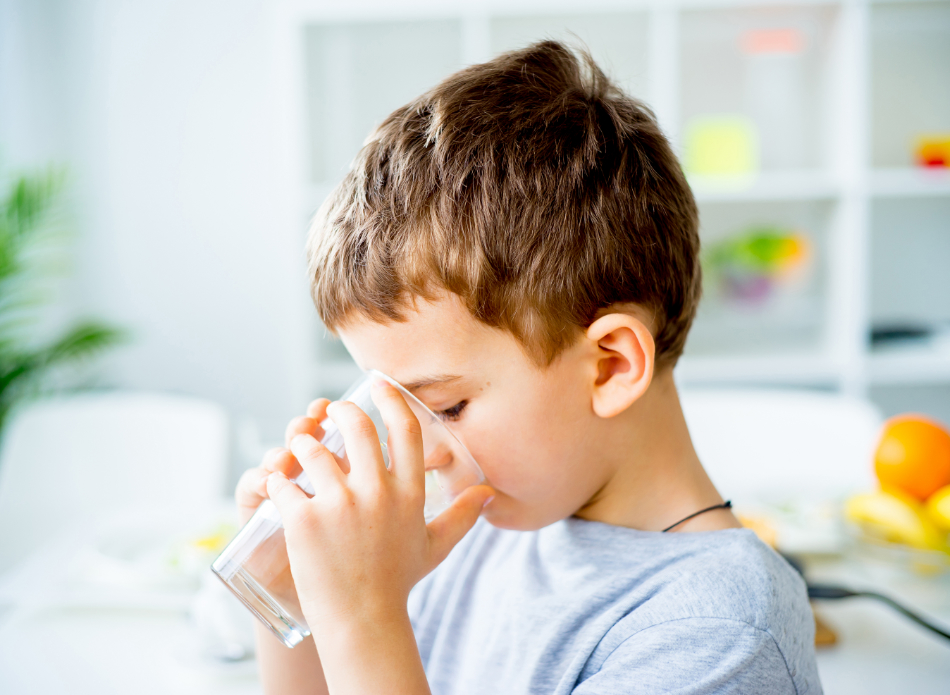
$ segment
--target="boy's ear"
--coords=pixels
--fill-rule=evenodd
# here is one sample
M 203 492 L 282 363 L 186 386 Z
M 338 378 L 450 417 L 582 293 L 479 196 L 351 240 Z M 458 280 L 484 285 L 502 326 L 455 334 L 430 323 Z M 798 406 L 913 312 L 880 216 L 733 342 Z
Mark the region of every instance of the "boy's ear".
M 622 412 L 645 393 L 651 382 L 654 368 L 655 344 L 652 334 L 647 326 L 633 315 L 626 313 L 609 313 L 595 320 L 587 329 L 586 336 L 595 349 L 596 377 L 593 389 L 593 407 L 596 414 L 604 418 L 612 417 Z

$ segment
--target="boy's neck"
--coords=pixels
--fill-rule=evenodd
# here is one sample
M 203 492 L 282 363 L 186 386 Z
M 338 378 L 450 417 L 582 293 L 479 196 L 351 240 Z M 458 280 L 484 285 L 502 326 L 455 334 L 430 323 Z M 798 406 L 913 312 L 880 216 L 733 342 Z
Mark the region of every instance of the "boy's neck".
M 672 369 L 667 368 L 656 374 L 647 392 L 622 414 L 605 421 L 601 440 L 613 474 L 608 481 L 575 515 L 584 519 L 649 531 L 661 531 L 694 512 L 724 502 L 702 466 L 692 444 L 672 375 Z M 742 527 L 730 511 L 721 508 L 701 515 L 676 527 L 675 531 L 703 531 Z

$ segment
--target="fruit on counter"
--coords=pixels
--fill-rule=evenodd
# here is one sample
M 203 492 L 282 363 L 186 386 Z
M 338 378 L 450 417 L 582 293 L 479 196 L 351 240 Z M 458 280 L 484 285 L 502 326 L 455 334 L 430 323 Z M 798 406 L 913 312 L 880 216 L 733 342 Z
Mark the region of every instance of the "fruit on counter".
M 774 525 L 765 516 L 754 516 L 743 514 L 736 514 L 737 517 L 742 526 L 753 531 L 757 535 L 760 540 L 775 550 L 777 547 L 778 534 Z
M 931 521 L 939 528 L 950 533 L 950 485 L 947 485 L 931 495 L 926 502 L 926 511 Z
M 917 548 L 933 550 L 947 550 L 944 534 L 933 524 L 921 503 L 911 496 L 898 490 L 884 490 L 875 492 L 859 494 L 852 497 L 846 502 L 845 511 L 847 518 L 859 525 L 867 535 L 887 541 L 906 544 Z
M 875 470 L 882 488 L 901 490 L 922 502 L 939 489 L 950 484 L 950 432 L 938 422 L 921 415 L 907 414 L 891 418 L 885 422 L 875 453 Z

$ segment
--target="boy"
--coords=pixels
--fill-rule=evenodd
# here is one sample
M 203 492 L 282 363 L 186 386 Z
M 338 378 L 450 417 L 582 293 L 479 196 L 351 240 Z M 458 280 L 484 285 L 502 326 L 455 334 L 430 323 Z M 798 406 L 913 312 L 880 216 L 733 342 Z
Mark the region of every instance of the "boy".
M 258 626 L 259 661 L 266 692 L 278 693 L 632 693 L 821 693 L 813 652 L 813 624 L 801 579 L 784 561 L 740 525 L 711 483 L 693 450 L 671 376 L 701 296 L 696 207 L 679 165 L 649 110 L 613 87 L 586 53 L 579 58 L 559 43 L 544 42 L 461 71 L 387 118 L 363 147 L 351 171 L 317 216 L 308 246 L 314 300 L 325 324 L 336 331 L 359 365 L 392 375 L 449 422 L 485 472 L 487 484 L 469 489 L 427 528 L 423 520 L 423 466 L 418 423 L 396 390 L 379 383 L 374 394 L 387 423 L 392 467 L 385 469 L 371 423 L 353 404 L 317 401 L 288 427 L 287 448 L 274 450 L 238 484 L 237 499 L 245 517 L 268 495 L 283 515 L 292 574 L 313 637 L 289 651 Z M 340 425 L 348 456 L 340 461 L 318 443 L 326 416 Z M 310 500 L 286 478 L 305 468 L 318 491 Z

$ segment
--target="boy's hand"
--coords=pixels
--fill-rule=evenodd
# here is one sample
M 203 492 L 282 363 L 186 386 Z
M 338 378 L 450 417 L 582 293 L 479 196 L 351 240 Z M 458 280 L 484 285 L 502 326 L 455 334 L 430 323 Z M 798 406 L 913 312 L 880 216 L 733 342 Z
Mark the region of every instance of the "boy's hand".
M 261 466 L 249 469 L 240 478 L 235 492 L 240 524 L 246 523 L 260 504 L 267 496 L 266 484 L 267 478 L 271 473 L 278 472 L 289 478 L 295 478 L 301 471 L 300 465 L 289 450 L 290 442 L 297 434 L 308 434 L 318 439 L 322 438 L 324 434 L 321 424 L 326 418 L 326 409 L 330 402 L 326 397 L 311 402 L 307 409 L 307 415 L 295 418 L 289 423 L 285 432 L 285 448 L 273 448 L 265 454 Z
M 309 431 L 310 423 L 303 423 L 290 442 L 290 453 L 283 450 L 266 461 L 274 468 L 266 479 L 266 492 L 282 515 L 290 564 L 301 606 L 320 648 L 320 635 L 331 635 L 334 628 L 367 626 L 405 619 L 409 590 L 440 562 L 475 522 L 494 491 L 485 485 L 469 488 L 428 527 L 424 520 L 424 459 L 420 424 L 398 391 L 382 380 L 373 386 L 373 395 L 387 428 L 391 469 L 385 466 L 374 425 L 367 415 L 351 402 L 336 402 L 322 408 L 339 428 L 344 439 L 349 466 L 318 442 L 319 431 Z M 311 499 L 289 480 L 283 465 L 290 455 L 301 464 L 317 492 Z

